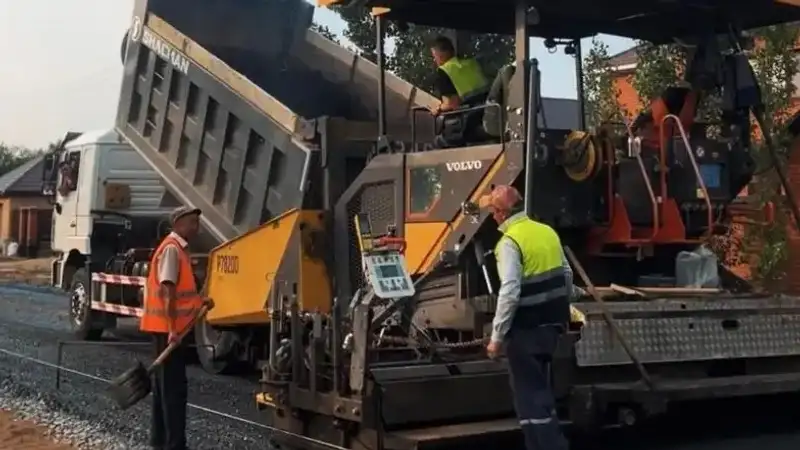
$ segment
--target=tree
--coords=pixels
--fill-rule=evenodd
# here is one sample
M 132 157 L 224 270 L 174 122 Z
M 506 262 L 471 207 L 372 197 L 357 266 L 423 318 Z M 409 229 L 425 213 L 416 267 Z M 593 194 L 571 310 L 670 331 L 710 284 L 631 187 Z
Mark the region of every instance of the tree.
M 607 44 L 596 38 L 592 38 L 592 46 L 583 61 L 583 71 L 584 97 L 587 126 L 591 129 L 599 127 L 602 123 L 613 122 L 621 122 L 623 113 L 620 107 L 619 100 L 621 93 L 615 84 Z
M 759 133 L 769 133 L 776 145 L 780 158 L 778 164 L 786 165 L 791 142 L 791 138 L 786 127 L 792 115 L 792 100 L 795 95 L 794 77 L 799 73 L 794 49 L 800 37 L 800 28 L 794 25 L 782 25 L 763 28 L 756 33 L 756 46 L 750 58 L 760 85 L 765 109 L 765 128 Z M 755 274 L 764 286 L 780 286 L 781 283 L 773 283 L 783 279 L 785 275 L 785 262 L 788 255 L 787 236 L 788 226 L 796 226 L 788 220 L 790 212 L 781 207 L 774 223 L 763 227 L 750 226 L 745 229 L 744 247 L 752 249 L 750 257 L 757 262 Z M 762 138 L 757 140 L 753 148 L 753 155 L 757 165 L 757 174 L 752 185 L 757 202 L 762 208 L 768 201 L 780 207 L 785 206 L 785 200 L 780 183 Z
M 40 150 L 33 150 L 22 147 L 5 145 L 7 144 L 0 143 L 0 176 L 5 174 L 36 157 L 43 152 Z
M 356 50 L 360 56 L 368 59 L 373 62 L 377 61 L 375 50 L 376 30 L 374 18 L 370 14 L 368 9 L 361 7 L 343 7 L 337 6 L 333 8 L 343 20 L 347 24 L 342 34 L 356 46 Z M 387 31 L 387 37 L 396 34 L 395 25 L 391 22 Z
M 336 35 L 326 26 L 317 23 L 313 23 L 311 27 L 312 30 L 318 33 L 324 37 L 334 42 L 338 43 L 338 39 Z
M 687 49 L 676 44 L 664 45 L 656 45 L 641 40 L 637 45 L 637 66 L 632 80 L 632 84 L 639 97 L 640 108 L 645 108 L 653 98 L 658 97 L 667 87 L 677 85 L 681 82 L 688 55 Z M 699 106 L 697 115 L 699 119 L 708 123 L 716 123 L 719 119 L 720 94 L 716 91 L 707 94 Z M 716 134 L 720 131 L 716 127 L 712 127 L 711 131 Z
M 640 107 L 644 108 L 653 99 L 660 95 L 665 88 L 677 84 L 680 80 L 680 75 L 685 64 L 685 52 L 678 45 L 662 45 L 658 46 L 648 42 L 638 42 L 636 47 L 637 59 L 636 71 L 633 76 L 632 84 L 639 97 Z
M 391 39 L 394 45 L 394 52 L 386 57 L 387 68 L 403 79 L 430 92 L 433 88 L 433 63 L 428 46 L 429 40 L 435 36 L 444 33 L 443 29 L 411 25 L 404 27 L 389 21 L 387 28 L 387 41 Z M 475 57 L 481 64 L 487 76 L 492 76 L 503 66 L 513 61 L 514 53 L 514 43 L 511 37 L 499 35 L 465 35 L 465 40 L 459 43 L 459 53 L 463 56 Z M 335 9 L 347 25 L 343 35 L 356 46 L 360 55 L 375 62 L 376 31 L 375 22 L 368 9 L 359 7 L 340 8 Z

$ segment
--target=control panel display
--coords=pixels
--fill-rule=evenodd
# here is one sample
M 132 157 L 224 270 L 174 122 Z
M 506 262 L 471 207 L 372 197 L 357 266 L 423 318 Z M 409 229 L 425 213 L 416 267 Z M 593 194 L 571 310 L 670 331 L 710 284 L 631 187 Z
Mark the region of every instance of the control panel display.
M 402 277 L 401 271 L 396 265 L 390 264 L 389 265 L 383 264 L 385 265 L 380 265 L 376 267 L 378 272 L 382 278 L 391 278 Z
M 708 189 L 717 189 L 721 187 L 722 169 L 721 165 L 717 164 L 701 164 L 699 168 L 704 183 Z
M 380 298 L 388 299 L 393 298 L 399 298 L 413 296 L 415 292 L 414 285 L 406 268 L 405 259 L 402 254 L 394 252 L 373 254 L 364 255 L 365 266 L 369 275 L 370 282 L 376 295 Z

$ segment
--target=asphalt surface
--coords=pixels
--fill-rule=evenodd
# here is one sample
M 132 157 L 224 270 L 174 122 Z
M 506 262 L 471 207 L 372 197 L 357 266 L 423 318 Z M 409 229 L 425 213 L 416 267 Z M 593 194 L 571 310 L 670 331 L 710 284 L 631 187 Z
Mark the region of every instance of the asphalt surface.
M 666 417 L 632 430 L 614 430 L 589 438 L 575 436 L 572 448 L 580 450 L 745 450 L 761 448 L 773 450 L 796 450 L 800 448 L 800 421 L 796 419 L 800 396 L 784 396 L 775 398 L 689 405 L 676 410 Z M 55 390 L 55 370 L 0 352 L 0 407 L 21 410 L 25 416 L 41 419 L 51 426 L 55 434 L 84 448 L 123 449 L 147 448 L 150 401 L 146 400 L 122 413 L 104 396 L 102 383 L 68 374 L 63 375 L 61 389 Z M 65 296 L 43 288 L 0 285 L 0 349 L 55 363 L 58 341 L 71 339 L 67 317 L 68 301 Z M 197 366 L 189 369 L 190 386 L 189 401 L 194 404 L 257 423 L 260 415 L 254 409 L 253 391 L 258 387 L 253 380 L 207 374 Z M 194 449 L 266 449 L 269 433 L 260 427 L 190 408 L 188 424 L 190 447 Z M 100 377 L 111 378 L 123 372 L 137 360 L 150 361 L 148 347 L 128 348 L 93 346 L 70 346 L 65 348 L 63 366 Z

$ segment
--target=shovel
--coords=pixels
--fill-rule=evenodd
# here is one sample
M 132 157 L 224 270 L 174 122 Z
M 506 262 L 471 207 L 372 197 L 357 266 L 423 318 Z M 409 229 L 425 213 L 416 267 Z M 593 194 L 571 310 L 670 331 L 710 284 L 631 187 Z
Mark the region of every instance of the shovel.
M 137 403 L 145 397 L 151 392 L 151 375 L 154 369 L 164 362 L 167 358 L 180 344 L 183 339 L 193 327 L 195 323 L 209 311 L 210 307 L 206 304 L 198 310 L 190 322 L 178 337 L 166 347 L 163 351 L 147 368 L 140 362 L 139 363 L 111 381 L 106 393 L 110 397 L 115 401 L 122 410 L 126 410 Z

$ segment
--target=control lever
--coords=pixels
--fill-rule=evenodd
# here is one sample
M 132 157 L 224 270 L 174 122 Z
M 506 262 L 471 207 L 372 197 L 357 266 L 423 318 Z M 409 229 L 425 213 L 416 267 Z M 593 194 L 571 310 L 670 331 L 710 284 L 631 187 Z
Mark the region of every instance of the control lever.
M 476 260 L 482 272 L 486 285 L 488 294 L 493 296 L 494 292 L 493 288 L 486 263 L 486 259 L 485 257 L 488 253 L 484 251 L 483 244 L 479 240 L 475 240 L 473 244 L 474 244 L 474 249 Z
M 469 219 L 471 223 L 475 224 L 479 223 L 480 215 L 480 210 L 479 205 L 475 203 L 470 201 L 466 201 L 461 204 L 462 213 Z

